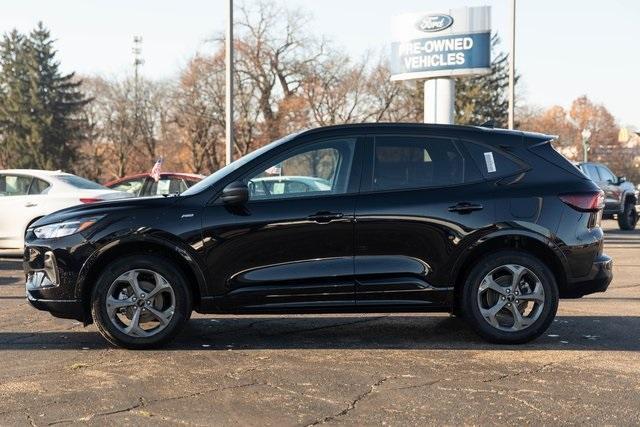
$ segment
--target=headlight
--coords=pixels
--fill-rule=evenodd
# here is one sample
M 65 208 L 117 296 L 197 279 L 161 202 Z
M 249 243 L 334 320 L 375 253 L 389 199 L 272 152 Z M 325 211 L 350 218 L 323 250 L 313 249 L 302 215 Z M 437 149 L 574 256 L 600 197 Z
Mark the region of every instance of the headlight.
M 87 229 L 104 217 L 102 216 L 93 216 L 89 217 L 84 217 L 63 222 L 56 223 L 38 227 L 34 229 L 34 233 L 38 239 L 46 239 L 57 238 L 71 235 Z

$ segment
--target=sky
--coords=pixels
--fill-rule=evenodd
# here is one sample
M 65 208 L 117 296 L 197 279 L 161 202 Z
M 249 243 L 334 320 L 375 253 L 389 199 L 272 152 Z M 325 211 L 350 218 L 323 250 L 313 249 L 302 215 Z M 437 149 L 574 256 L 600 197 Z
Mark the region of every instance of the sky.
M 596 102 L 605 104 L 622 124 L 640 127 L 640 0 L 517 0 L 516 66 L 523 79 L 517 96 L 528 104 L 544 107 L 557 104 L 568 107 L 573 99 L 584 94 Z M 112 77 L 130 72 L 133 60 L 131 49 L 133 35 L 143 36 L 143 74 L 151 78 L 173 78 L 195 53 L 210 50 L 212 45 L 207 41 L 224 30 L 225 0 L 0 0 L 0 34 L 15 28 L 26 33 L 41 20 L 52 31 L 63 70 Z M 399 13 L 447 10 L 452 7 L 492 5 L 492 30 L 500 34 L 507 49 L 509 0 L 273 0 L 291 8 L 299 8 L 311 15 L 309 31 L 332 40 L 333 44 L 356 58 L 360 58 L 367 52 L 381 52 L 389 49 L 390 35 L 390 17 Z

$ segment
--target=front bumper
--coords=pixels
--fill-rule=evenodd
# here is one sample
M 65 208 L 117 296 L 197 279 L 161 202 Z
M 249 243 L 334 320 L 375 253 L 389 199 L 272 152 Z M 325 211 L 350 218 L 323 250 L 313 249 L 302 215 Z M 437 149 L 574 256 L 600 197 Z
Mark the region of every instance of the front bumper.
M 33 298 L 27 291 L 27 298 L 31 306 L 39 310 L 46 311 L 55 317 L 69 319 L 73 319 L 84 322 L 85 314 L 84 307 L 81 301 L 77 300 L 60 300 L 38 299 Z
M 87 316 L 86 308 L 78 291 L 77 286 L 78 274 L 93 248 L 80 235 L 73 235 L 65 238 L 50 240 L 42 240 L 34 239 L 28 231 L 24 252 L 23 265 L 25 276 L 25 289 L 27 299 L 32 306 L 37 309 L 50 312 L 55 317 L 74 319 L 85 322 Z
M 613 278 L 613 261 L 608 255 L 600 254 L 595 259 L 588 275 L 577 279 L 569 280 L 566 289 L 562 292 L 561 297 L 566 298 L 579 298 L 589 294 L 606 291 Z

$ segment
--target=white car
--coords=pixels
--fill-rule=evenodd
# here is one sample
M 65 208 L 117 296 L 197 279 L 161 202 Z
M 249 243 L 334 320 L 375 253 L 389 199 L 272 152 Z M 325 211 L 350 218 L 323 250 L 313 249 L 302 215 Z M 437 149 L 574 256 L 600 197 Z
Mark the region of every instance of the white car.
M 65 208 L 84 203 L 90 203 L 132 196 L 122 192 L 111 190 L 96 183 L 77 176 L 59 171 L 25 170 L 0 170 L 0 255 L 20 255 L 23 250 L 25 232 L 29 225 L 41 217 Z

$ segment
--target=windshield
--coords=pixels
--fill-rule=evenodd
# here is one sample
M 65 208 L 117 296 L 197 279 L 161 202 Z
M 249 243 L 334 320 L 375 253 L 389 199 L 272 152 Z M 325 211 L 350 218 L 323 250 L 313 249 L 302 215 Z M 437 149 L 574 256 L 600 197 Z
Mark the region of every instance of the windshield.
M 183 196 L 187 196 L 199 193 L 238 169 L 268 151 L 290 140 L 299 133 L 291 134 L 264 146 L 254 151 L 216 171 L 181 194 Z
M 61 181 L 69 185 L 79 189 L 91 189 L 102 190 L 107 189 L 101 185 L 89 180 L 73 175 L 57 175 L 56 178 Z

